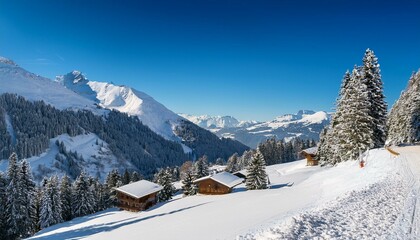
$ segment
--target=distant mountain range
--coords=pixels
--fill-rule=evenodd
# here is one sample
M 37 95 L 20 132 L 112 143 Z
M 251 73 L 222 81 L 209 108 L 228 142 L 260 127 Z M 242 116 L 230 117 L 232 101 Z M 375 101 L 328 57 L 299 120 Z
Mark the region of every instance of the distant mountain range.
M 240 121 L 233 117 L 229 116 L 210 116 L 206 115 L 200 116 L 196 116 L 185 114 L 178 114 L 181 116 L 189 120 L 199 126 L 207 129 L 214 133 L 220 137 L 235 139 L 245 144 L 250 147 L 255 148 L 262 141 L 268 138 L 275 137 L 279 139 L 284 139 L 287 141 L 297 137 L 304 139 L 311 139 L 318 140 L 320 132 L 325 126 L 329 124 L 331 115 L 327 112 L 321 111 L 316 112 L 311 110 L 302 110 L 295 114 L 288 114 L 280 116 L 273 120 L 265 122 L 251 121 Z
M 56 108 L 59 112 L 40 104 L 32 105 L 10 95 L 1 96 L 2 106 L 0 106 L 0 158 L 6 158 L 11 151 L 21 152 L 21 157 L 30 158 L 33 168 L 42 169 L 41 173 L 52 174 L 58 171 L 67 172 L 62 166 L 64 161 L 68 166 L 70 160 L 81 169 L 89 167 L 88 174 L 104 176 L 111 168 L 131 168 L 149 174 L 159 167 L 179 165 L 186 160 L 204 155 L 208 156 L 210 161 L 220 157 L 225 159 L 236 152 L 241 153 L 249 148 L 240 142 L 229 139 L 222 139 L 173 112 L 147 94 L 129 87 L 88 80 L 80 71 L 74 71 L 57 77 L 54 81 L 29 72 L 8 59 L 0 57 L 0 94 L 12 93 L 32 102 L 42 101 Z M 42 122 L 24 113 L 29 107 L 36 108 L 34 113 L 55 128 L 43 130 Z M 8 162 L 0 160 L 0 170 L 4 170 Z M 68 119 L 61 128 L 58 124 L 65 115 Z M 27 128 L 31 124 L 42 124 L 34 130 Z M 58 149 L 55 143 L 57 139 L 65 145 Z M 87 151 L 84 141 L 88 141 L 91 146 L 91 151 Z M 89 112 L 78 114 L 87 121 L 77 119 L 78 111 Z M 141 123 L 131 120 L 132 116 L 138 118 Z M 29 118 L 25 124 L 21 123 L 22 118 Z M 111 114 L 113 110 L 125 114 Z M 98 127 L 94 121 L 103 121 Z M 85 137 L 77 135 L 84 132 Z M 138 132 L 136 136 L 129 135 Z M 24 146 L 29 146 L 29 150 Z

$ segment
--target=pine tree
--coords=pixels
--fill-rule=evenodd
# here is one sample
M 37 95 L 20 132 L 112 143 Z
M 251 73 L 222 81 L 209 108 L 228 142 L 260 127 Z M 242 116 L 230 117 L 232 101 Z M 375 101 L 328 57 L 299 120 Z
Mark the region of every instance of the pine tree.
M 37 224 L 36 221 L 36 211 L 35 198 L 34 198 L 36 194 L 35 183 L 33 180 L 32 173 L 29 163 L 25 160 L 23 160 L 20 165 L 20 171 L 19 178 L 20 184 L 22 191 L 22 209 L 24 216 L 24 220 L 23 227 L 22 231 L 24 232 L 22 236 L 27 237 L 32 235 Z
M 93 195 L 91 191 L 87 176 L 85 172 L 82 172 L 79 176 L 75 181 L 73 185 L 73 195 L 72 200 L 73 206 L 72 204 L 73 217 L 78 217 L 93 213 L 94 212 L 93 201 Z
M 242 155 L 240 159 L 239 166 L 239 167 L 241 170 L 246 168 L 249 164 L 252 159 L 253 154 L 254 154 L 253 150 L 248 150 L 246 151 L 242 154 Z
M 194 175 L 192 171 L 190 170 L 189 170 L 184 174 L 182 182 L 183 186 L 182 187 L 184 196 L 188 196 L 195 195 L 197 192 L 197 187 L 195 183 L 194 185 Z
M 41 207 L 42 195 L 42 191 L 40 187 L 38 187 L 36 188 L 35 199 L 35 204 L 36 216 L 35 221 L 36 225 L 35 226 L 34 231 L 37 232 L 41 230 L 40 223 Z
M 194 172 L 196 179 L 209 175 L 209 169 L 208 165 L 207 156 L 204 155 L 204 156 L 198 159 L 194 164 Z
M 54 218 L 51 195 L 50 197 L 51 191 L 50 189 L 51 187 L 49 179 L 45 187 L 43 188 L 42 193 L 41 199 L 40 216 L 40 228 L 43 229 L 55 223 Z
M 41 230 L 55 224 L 59 223 L 63 221 L 62 216 L 62 204 L 60 196 L 60 192 L 58 182 L 58 177 L 53 175 L 48 181 L 45 187 L 42 192 L 41 202 L 40 219 L 40 224 Z
M 228 159 L 225 171 L 229 172 L 231 173 L 236 172 L 240 170 L 239 163 L 239 157 L 238 153 L 235 153 Z
M 410 144 L 420 141 L 420 69 L 417 73 L 413 73 L 409 80 L 408 85 L 394 105 L 391 110 L 387 124 L 388 128 L 388 136 L 387 145 Z
M 68 221 L 72 219 L 72 207 L 71 209 L 72 203 L 72 189 L 69 177 L 66 175 L 62 178 L 60 186 L 60 199 L 62 204 L 61 209 L 62 207 L 62 213 L 61 213 L 63 221 Z
M 336 152 L 342 160 L 356 160 L 361 151 L 365 151 L 374 146 L 373 125 L 375 124 L 370 115 L 371 104 L 368 97 L 367 87 L 361 79 L 361 75 L 358 68 L 355 67 L 352 73 L 351 78 L 346 87 L 342 97 L 339 102 L 340 106 L 344 110 L 340 110 L 340 114 L 337 118 L 337 124 L 334 128 L 335 137 L 334 141 L 338 149 Z
M 267 188 L 267 175 L 265 171 L 265 162 L 261 153 L 257 150 L 247 168 L 247 173 L 246 186 L 248 190 L 265 189 Z
M 373 147 L 383 147 L 386 139 L 387 104 L 385 101 L 385 97 L 383 93 L 383 82 L 382 82 L 378 60 L 373 51 L 367 48 L 363 60 L 363 65 L 361 71 L 361 80 L 366 86 L 367 97 L 370 104 L 368 113 L 373 122 L 372 127 Z
M 137 171 L 133 171 L 131 177 L 131 182 L 135 182 L 139 181 L 143 179 Z
M 157 173 L 155 178 L 155 182 L 163 187 L 163 188 L 158 194 L 158 201 L 161 202 L 166 201 L 172 199 L 173 194 L 175 189 L 172 183 L 172 175 L 169 167 L 165 169 L 162 169 Z
M 106 186 L 105 198 L 108 198 L 106 205 L 107 208 L 116 206 L 117 204 L 117 200 L 116 193 L 114 188 L 121 186 L 121 178 L 117 170 L 115 169 L 111 171 L 107 176 L 105 184 Z
M 7 234 L 6 215 L 6 207 L 5 209 L 6 201 L 6 194 L 7 180 L 3 173 L 1 171 L 0 173 L 0 239 L 7 239 Z
M 219 157 L 218 159 L 217 157 L 215 164 L 218 165 L 224 165 L 225 163 L 224 159 Z
M 16 239 L 24 235 L 25 235 L 25 214 L 22 207 L 23 199 L 22 188 L 20 184 L 20 175 L 17 154 L 13 152 L 9 158 L 9 165 L 7 171 L 7 175 L 8 185 L 6 189 L 6 214 L 5 212 L 7 233 L 9 239 Z
M 122 177 L 122 184 L 125 185 L 129 184 L 131 182 L 131 178 L 130 174 L 126 168 Z

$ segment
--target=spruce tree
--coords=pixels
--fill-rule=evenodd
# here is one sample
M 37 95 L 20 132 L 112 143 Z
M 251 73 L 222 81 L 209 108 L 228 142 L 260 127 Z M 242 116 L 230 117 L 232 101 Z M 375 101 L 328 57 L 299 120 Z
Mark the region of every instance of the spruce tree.
M 183 186 L 182 187 L 184 196 L 188 196 L 195 195 L 197 192 L 197 187 L 195 183 L 194 185 L 194 175 L 192 171 L 191 170 L 187 170 L 184 175 L 183 178 L 182 182 Z
M 5 209 L 6 203 L 6 194 L 7 180 L 3 173 L 1 171 L 0 173 L 0 239 L 7 239 L 7 234 L 6 215 L 6 207 Z
M 361 79 L 361 75 L 358 68 L 355 68 L 352 73 L 351 78 L 346 87 L 340 102 L 340 107 L 344 108 L 338 117 L 337 124 L 334 128 L 335 140 L 334 138 L 335 143 L 338 148 L 337 154 L 344 160 L 357 160 L 359 153 L 374 147 L 374 143 L 375 139 L 373 135 L 375 123 L 370 115 L 371 105 L 366 85 Z
M 73 213 L 73 217 L 78 217 L 93 213 L 94 212 L 93 201 L 93 196 L 89 183 L 88 178 L 85 172 L 82 172 L 79 176 L 75 181 L 73 185 L 72 209 Z
M 379 147 L 383 147 L 386 139 L 387 104 L 385 101 L 385 97 L 383 93 L 383 84 L 380 71 L 378 60 L 373 51 L 367 48 L 363 60 L 363 65 L 361 71 L 361 80 L 366 86 L 367 97 L 370 104 L 368 113 L 372 121 L 373 121 L 372 128 L 373 147 L 377 148 Z
M 131 178 L 130 174 L 126 168 L 122 176 L 122 184 L 125 185 L 129 184 L 131 182 Z
M 36 215 L 36 204 L 35 200 L 36 192 L 36 186 L 32 176 L 32 172 L 29 163 L 25 160 L 23 160 L 20 165 L 20 183 L 22 191 L 22 210 L 25 217 L 24 222 L 24 232 L 23 236 L 26 237 L 30 236 L 34 234 L 34 230 L 37 224 L 36 221 L 37 216 Z
M 61 213 L 63 221 L 68 221 L 72 219 L 72 208 L 71 210 L 72 204 L 72 189 L 70 181 L 70 178 L 66 175 L 64 175 L 61 181 L 60 188 L 60 199 L 62 204 L 61 209 L 62 207 L 62 213 Z
M 141 180 L 142 178 L 138 172 L 137 171 L 133 171 L 131 177 L 131 182 L 136 182 Z
M 172 199 L 172 197 L 174 193 L 174 187 L 172 183 L 172 175 L 169 167 L 165 169 L 162 169 L 157 173 L 155 178 L 155 182 L 163 187 L 163 188 L 158 194 L 158 200 L 159 202 L 163 202 Z
M 238 153 L 235 153 L 228 159 L 225 171 L 229 172 L 231 173 L 236 172 L 240 170 L 239 163 L 239 157 Z
M 55 223 L 52 204 L 53 205 L 51 197 L 51 189 L 50 180 L 48 180 L 46 185 L 45 186 L 42 191 L 41 201 L 40 214 L 40 222 L 39 224 L 41 229 L 43 229 Z
M 35 221 L 36 225 L 35 226 L 34 231 L 37 232 L 41 230 L 40 223 L 41 208 L 42 194 L 42 189 L 39 187 L 36 188 L 35 199 L 35 204 L 36 216 Z
M 196 179 L 209 175 L 209 169 L 208 165 L 207 156 L 204 155 L 204 156 L 198 159 L 194 164 L 194 172 Z
M 9 239 L 16 239 L 25 235 L 25 213 L 22 204 L 24 201 L 22 198 L 24 197 L 22 189 L 20 182 L 20 176 L 17 154 L 13 152 L 9 158 L 9 165 L 7 171 L 7 175 L 8 185 L 6 189 L 6 210 L 5 214 L 6 220 L 7 235 Z
M 247 173 L 246 186 L 248 190 L 265 189 L 267 188 L 267 175 L 265 171 L 265 162 L 263 157 L 261 153 L 257 150 L 258 151 L 254 154 L 252 159 L 250 163 L 247 168 Z
M 117 201 L 116 192 L 114 188 L 122 186 L 121 185 L 121 178 L 117 170 L 115 169 L 111 171 L 107 176 L 105 184 L 106 186 L 105 198 L 108 198 L 106 205 L 107 208 L 116 206 L 117 205 Z
M 60 190 L 57 176 L 52 176 L 48 181 L 42 192 L 41 204 L 40 217 L 40 224 L 41 230 L 55 224 L 59 223 L 63 221 L 62 214 L 62 204 L 60 196 Z
M 413 73 L 409 80 L 408 85 L 399 98 L 393 106 L 391 111 L 389 117 L 387 124 L 388 128 L 388 136 L 387 145 L 412 144 L 420 141 L 420 69 L 417 73 Z

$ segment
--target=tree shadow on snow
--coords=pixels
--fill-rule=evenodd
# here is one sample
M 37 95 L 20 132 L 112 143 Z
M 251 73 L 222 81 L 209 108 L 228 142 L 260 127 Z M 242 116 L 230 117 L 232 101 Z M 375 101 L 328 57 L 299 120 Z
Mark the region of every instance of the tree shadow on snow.
M 101 224 L 92 225 L 77 229 L 71 229 L 67 231 L 62 232 L 46 236 L 34 236 L 30 239 L 45 240 L 68 239 L 78 239 L 96 234 L 98 233 L 111 231 L 119 228 L 154 218 L 169 215 L 204 205 L 208 204 L 209 202 L 199 204 L 192 206 L 183 208 L 165 213 L 158 214 L 142 218 L 134 217 L 118 221 Z M 59 227 L 68 227 L 68 225 L 62 225 Z M 51 230 L 50 231 L 56 230 L 58 227 Z M 47 232 L 42 232 L 41 234 L 49 233 Z
M 288 182 L 290 183 L 282 184 L 278 184 L 269 186 L 269 189 L 279 189 L 285 187 L 289 187 L 293 186 L 294 183 Z

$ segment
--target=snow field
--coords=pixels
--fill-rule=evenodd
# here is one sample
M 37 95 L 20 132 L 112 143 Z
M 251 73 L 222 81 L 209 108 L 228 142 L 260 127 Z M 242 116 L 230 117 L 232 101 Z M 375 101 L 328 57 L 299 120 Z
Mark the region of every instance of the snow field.
M 246 191 L 244 185 L 238 185 L 231 194 L 216 196 L 200 195 L 189 197 L 178 195 L 168 202 L 161 203 L 144 212 L 134 213 L 112 209 L 63 223 L 41 231 L 32 239 L 119 239 L 122 235 L 126 239 L 195 239 L 280 239 L 342 239 L 357 238 L 361 239 L 380 238 L 393 232 L 393 223 L 398 222 L 400 213 L 404 211 L 407 193 L 410 189 L 405 178 L 402 157 L 394 160 L 384 148 L 370 151 L 366 167 L 361 169 L 356 162 L 346 162 L 334 167 L 307 167 L 305 160 L 266 167 L 272 185 L 271 189 L 250 191 Z

